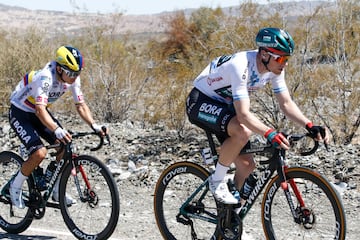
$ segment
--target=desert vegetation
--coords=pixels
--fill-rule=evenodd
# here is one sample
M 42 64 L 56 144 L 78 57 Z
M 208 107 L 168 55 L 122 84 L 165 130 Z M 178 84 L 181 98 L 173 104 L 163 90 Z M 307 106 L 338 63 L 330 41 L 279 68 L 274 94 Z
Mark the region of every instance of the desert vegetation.
M 1 113 L 6 114 L 9 103 L 8 99 L 12 90 L 25 73 L 33 69 L 39 69 L 54 57 L 56 47 L 65 44 L 70 44 L 80 49 L 85 59 L 85 68 L 81 76 L 83 88 L 87 100 L 97 118 L 105 122 L 117 122 L 127 119 L 141 122 L 145 126 L 160 122 L 177 131 L 180 135 L 185 130 L 186 120 L 184 109 L 185 99 L 192 86 L 192 81 L 208 63 L 214 57 L 239 51 L 256 48 L 254 38 L 260 28 L 269 26 L 283 28 L 289 31 L 294 38 L 296 46 L 295 54 L 290 60 L 286 70 L 287 83 L 292 95 L 306 115 L 316 123 L 327 126 L 331 133 L 333 142 L 337 144 L 348 144 L 359 134 L 360 118 L 360 79 L 360 3 L 356 0 L 337 0 L 332 8 L 328 8 L 328 2 L 317 6 L 309 13 L 300 13 L 295 17 L 282 14 L 291 11 L 291 5 L 282 4 L 275 7 L 275 11 L 270 11 L 258 4 L 246 1 L 231 11 L 237 14 L 227 14 L 221 9 L 201 8 L 194 11 L 189 15 L 182 11 L 175 12 L 162 19 L 167 25 L 166 31 L 160 34 L 136 35 L 131 32 L 120 34 L 116 30 L 122 23 L 123 14 L 119 13 L 112 14 L 106 24 L 96 24 L 96 19 L 89 20 L 88 26 L 75 34 L 60 31 L 50 35 L 45 30 L 38 27 L 29 28 L 25 31 L 7 30 L 3 29 L 0 38 L 2 53 L 0 68 L 0 83 Z M 290 129 L 294 127 L 283 116 L 277 105 L 270 88 L 255 95 L 252 104 L 253 111 L 268 124 L 278 129 Z M 67 95 L 63 100 L 53 106 L 52 111 L 62 113 L 73 111 L 71 95 Z

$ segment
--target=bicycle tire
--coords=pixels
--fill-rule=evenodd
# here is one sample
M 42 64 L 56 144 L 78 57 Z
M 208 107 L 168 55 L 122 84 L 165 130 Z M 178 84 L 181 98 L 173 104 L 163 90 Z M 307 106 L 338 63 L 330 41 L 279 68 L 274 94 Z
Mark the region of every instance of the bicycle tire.
M 279 176 L 275 176 L 268 185 L 265 191 L 262 203 L 262 223 L 266 238 L 275 240 L 290 239 L 294 240 L 299 239 L 329 239 L 344 240 L 346 233 L 346 223 L 345 214 L 341 199 L 336 191 L 326 179 L 318 173 L 310 169 L 301 167 L 292 167 L 285 170 L 287 179 L 294 179 L 305 203 L 308 220 L 306 224 L 295 223 L 284 193 L 281 189 Z M 288 183 L 292 199 L 295 200 L 294 192 Z
M 60 181 L 59 196 L 64 196 L 59 198 L 60 209 L 65 223 L 72 234 L 79 239 L 108 239 L 113 233 L 118 223 L 120 208 L 119 192 L 117 186 L 111 173 L 104 163 L 92 156 L 83 155 L 75 158 L 74 161 L 76 167 L 73 171 L 72 164 L 67 165 L 63 172 Z M 76 203 L 69 206 L 66 205 L 65 198 L 66 194 L 76 199 Z M 86 182 L 79 171 L 80 167 L 84 170 L 92 191 L 87 188 Z M 75 185 L 74 176 L 75 174 L 79 180 L 79 186 Z M 80 199 L 78 187 L 83 195 L 83 200 Z
M 190 217 L 193 225 L 194 232 L 197 236 L 192 235 L 191 226 L 180 222 L 177 220 L 177 216 L 180 210 L 179 209 L 196 189 L 209 177 L 209 172 L 204 168 L 194 163 L 185 161 L 181 162 L 178 162 L 165 169 L 157 181 L 154 194 L 154 211 L 157 225 L 163 238 L 168 240 L 209 239 L 213 236 L 216 229 L 216 222 L 208 222 L 202 219 L 198 219 Z M 198 200 L 199 195 L 204 192 L 205 197 L 201 202 L 201 204 L 195 205 L 193 200 L 188 206 L 198 206 L 198 211 L 195 215 L 208 216 L 204 214 L 204 210 L 211 212 L 213 220 L 216 221 L 217 215 L 217 206 L 214 198 L 213 197 L 206 184 L 200 193 L 195 196 L 194 200 Z
M 24 161 L 20 156 L 12 152 L 8 151 L 4 151 L 0 153 L 0 185 L 1 189 L 0 212 L 0 227 L 5 231 L 12 234 L 17 234 L 22 232 L 26 230 L 31 224 L 33 220 L 33 214 L 29 207 L 22 209 L 17 208 L 11 204 L 11 200 L 9 194 L 9 185 L 6 185 L 12 177 L 15 176 L 20 169 L 22 164 Z M 32 187 L 31 178 L 28 178 L 28 180 L 24 182 L 22 190 L 23 190 L 23 197 L 25 198 L 29 196 L 30 190 Z

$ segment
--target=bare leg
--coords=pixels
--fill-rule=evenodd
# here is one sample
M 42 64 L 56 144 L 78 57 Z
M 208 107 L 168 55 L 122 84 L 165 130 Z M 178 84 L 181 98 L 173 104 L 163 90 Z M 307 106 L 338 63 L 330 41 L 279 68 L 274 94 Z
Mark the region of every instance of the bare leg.
M 22 166 L 21 171 L 24 176 L 29 176 L 38 165 L 39 167 L 39 165 L 45 157 L 47 153 L 47 151 L 45 147 L 39 149 L 30 155 L 28 159 L 24 162 Z
M 245 181 L 245 180 L 254 170 L 256 166 L 256 164 L 253 158 L 253 155 L 251 154 L 248 154 L 244 155 L 239 155 L 236 160 L 235 163 L 236 167 L 235 182 L 237 189 L 240 190 Z
M 225 140 L 221 146 L 219 153 L 219 162 L 224 166 L 230 166 L 237 158 L 238 157 L 241 150 L 246 144 L 251 134 L 251 131 L 242 124 L 240 124 L 236 118 L 237 117 L 233 117 L 230 121 L 228 127 L 228 134 L 231 136 Z
M 43 147 L 30 155 L 27 161 L 24 162 L 21 168 L 21 170 L 14 179 L 12 183 L 10 184 L 10 188 L 9 190 L 12 203 L 17 207 L 21 209 L 23 209 L 25 206 L 24 202 L 22 198 L 22 186 L 24 182 L 33 171 L 41 162 L 45 157 L 47 151 L 45 147 Z

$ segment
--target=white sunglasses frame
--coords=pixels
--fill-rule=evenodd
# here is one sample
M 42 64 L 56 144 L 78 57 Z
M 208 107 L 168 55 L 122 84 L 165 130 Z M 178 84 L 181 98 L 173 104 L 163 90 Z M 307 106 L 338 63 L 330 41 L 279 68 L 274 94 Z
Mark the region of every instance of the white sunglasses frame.
M 61 66 L 62 71 L 64 71 L 67 76 L 71 78 L 75 78 L 79 76 L 80 75 L 80 71 L 76 72 L 68 70 L 62 67 Z
M 290 57 L 291 56 L 282 56 L 272 53 L 268 51 L 267 54 L 268 54 L 273 57 L 275 61 L 281 64 L 286 63 Z M 283 58 L 286 57 L 285 60 L 278 61 L 279 58 Z

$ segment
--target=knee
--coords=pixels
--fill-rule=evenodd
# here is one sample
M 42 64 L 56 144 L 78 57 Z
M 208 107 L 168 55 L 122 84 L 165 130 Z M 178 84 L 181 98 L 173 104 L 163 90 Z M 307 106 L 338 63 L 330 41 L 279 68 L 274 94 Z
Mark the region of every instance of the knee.
M 248 158 L 248 165 L 249 169 L 251 169 L 252 172 L 256 167 L 256 162 L 251 154 L 251 157 Z
M 230 133 L 229 131 L 230 136 L 238 139 L 239 141 L 246 142 L 248 141 L 252 133 L 253 132 L 244 125 L 242 124 L 236 124 L 232 129 Z
M 239 176 L 244 179 L 251 173 L 253 172 L 256 167 L 256 163 L 254 159 L 252 154 L 247 154 L 243 155 L 238 155 L 237 160 L 234 162 L 236 166 L 236 175 Z M 242 183 L 239 184 L 242 185 Z
M 240 124 L 241 132 L 244 137 L 246 137 L 246 139 L 249 139 L 252 134 L 252 131 L 244 125 L 242 124 Z
M 47 149 L 44 147 L 41 148 L 34 152 L 31 156 L 31 158 L 36 159 L 40 162 L 45 158 L 47 153 Z

